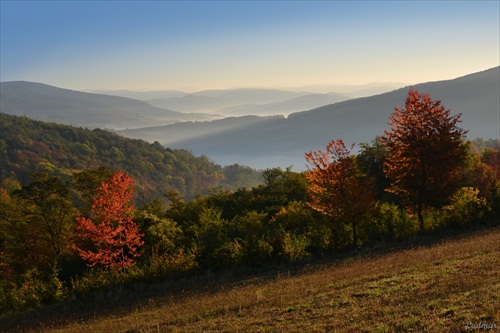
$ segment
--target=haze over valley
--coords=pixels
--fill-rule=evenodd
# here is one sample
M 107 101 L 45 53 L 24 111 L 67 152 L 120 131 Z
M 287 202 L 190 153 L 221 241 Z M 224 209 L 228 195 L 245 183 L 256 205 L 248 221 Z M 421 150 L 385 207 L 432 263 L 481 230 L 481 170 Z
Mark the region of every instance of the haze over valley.
M 286 332 L 455 332 L 496 329 L 500 323 L 499 283 L 500 217 L 500 1 L 48 1 L 0 0 L 0 331 L 87 332 L 273 331 Z
M 262 169 L 279 166 L 301 170 L 305 168 L 304 152 L 323 148 L 331 140 L 340 138 L 349 143 L 369 142 L 383 133 L 394 107 L 402 107 L 409 86 L 438 99 L 455 114 L 462 113 L 462 126 L 468 131 L 468 138 L 499 138 L 498 70 L 500 53 L 499 2 L 367 2 L 148 2 L 27 2 L 1 1 L 0 112 L 45 121 L 92 129 L 103 128 L 124 136 L 204 155 L 219 165 L 240 164 Z M 407 15 L 425 11 L 426 17 Z
M 205 155 L 219 165 L 243 164 L 259 169 L 293 166 L 294 170 L 303 170 L 305 166 L 304 153 L 311 150 L 322 149 L 329 140 L 340 138 L 349 143 L 368 143 L 388 129 L 387 122 L 395 107 L 402 107 L 409 87 L 404 87 L 369 97 L 353 98 L 337 93 L 319 94 L 271 89 L 239 89 L 204 91 L 192 94 L 176 92 L 177 97 L 161 98 L 173 92 L 116 92 L 119 96 L 79 92 L 31 82 L 2 82 L 1 87 L 1 108 L 3 113 L 27 116 L 34 119 L 89 128 L 105 128 L 131 138 L 143 139 L 151 143 L 157 141 L 167 147 L 189 150 L 196 155 Z M 468 139 L 480 137 L 487 139 L 500 137 L 499 67 L 449 80 L 417 84 L 412 87 L 442 101 L 446 108 L 451 109 L 454 114 L 462 113 L 462 126 L 468 131 Z M 123 95 L 139 97 L 146 101 L 129 98 Z

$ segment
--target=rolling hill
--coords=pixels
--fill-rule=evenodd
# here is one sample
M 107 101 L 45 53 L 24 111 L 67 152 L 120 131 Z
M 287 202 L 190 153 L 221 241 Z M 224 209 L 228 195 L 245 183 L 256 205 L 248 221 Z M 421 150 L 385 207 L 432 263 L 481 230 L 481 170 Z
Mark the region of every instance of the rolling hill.
M 159 98 L 148 100 L 146 102 L 159 107 L 178 110 L 182 112 L 211 112 L 227 106 L 227 102 L 219 98 L 215 97 L 204 96 L 200 95 L 189 94 L 181 97 L 174 97 L 166 99 L 164 98 Z
M 12 115 L 27 116 L 33 119 L 91 128 L 109 128 L 114 129 L 133 128 L 193 120 L 210 120 L 214 117 L 204 114 L 186 114 L 153 106 L 145 102 L 124 97 L 87 93 L 54 87 L 40 83 L 20 81 L 2 82 L 0 86 L 0 106 L 1 112 Z
M 228 116 L 239 115 L 265 115 L 282 114 L 283 108 L 289 113 L 291 112 L 284 107 L 280 107 L 280 103 L 285 103 L 291 99 L 297 98 L 309 94 L 304 92 L 295 92 L 272 89 L 254 89 L 249 88 L 245 89 L 209 90 L 194 93 L 179 97 L 161 98 L 146 100 L 150 104 L 160 107 L 177 110 L 183 112 L 209 112 Z M 330 104 L 319 101 L 314 106 Z M 294 111 L 308 109 L 300 107 Z M 234 112 L 231 110 L 238 110 Z
M 391 92 L 369 97 L 355 99 L 321 107 L 310 111 L 290 114 L 288 118 L 271 118 L 261 122 L 181 141 L 170 142 L 169 146 L 188 149 L 196 154 L 205 154 L 218 163 L 225 164 L 240 163 L 257 168 L 265 168 L 279 166 L 285 167 L 293 165 L 297 169 L 305 169 L 304 153 L 311 150 L 323 149 L 330 140 L 340 138 L 349 143 L 369 142 L 389 128 L 387 124 L 394 107 L 403 107 L 409 86 Z M 413 86 L 421 93 L 429 93 L 432 98 L 441 100 L 447 109 L 451 109 L 453 114 L 462 113 L 462 122 L 460 126 L 469 131 L 468 138 L 482 137 L 486 139 L 498 138 L 500 134 L 500 80 L 499 67 L 490 69 L 451 80 L 424 83 Z
M 0 113 L 0 183 L 11 177 L 18 180 L 24 185 L 29 183 L 33 172 L 44 172 L 54 175 L 58 175 L 66 179 L 75 172 L 91 168 L 106 167 L 115 170 L 121 169 L 128 173 L 136 182 L 137 198 L 146 202 L 152 199 L 160 198 L 171 190 L 176 190 L 186 198 L 191 198 L 214 188 L 225 188 L 252 187 L 261 182 L 260 173 L 250 168 L 238 165 L 222 167 L 213 163 L 205 156 L 197 157 L 185 150 L 169 149 L 157 143 L 150 144 L 143 140 L 130 139 L 101 129 L 90 130 L 66 125 L 38 121 L 23 117 L 8 115 Z
M 342 101 L 349 100 L 349 97 L 340 94 L 332 93 L 327 94 L 309 94 L 296 97 L 288 100 L 264 104 L 251 104 L 241 105 L 225 108 L 217 111 L 218 114 L 235 116 L 248 115 L 260 115 L 262 116 L 279 114 L 284 115 L 288 115 L 294 112 L 309 110 L 318 107 Z
M 182 140 L 193 139 L 229 130 L 233 130 L 250 125 L 259 124 L 273 118 L 283 118 L 283 116 L 266 117 L 252 116 L 243 116 L 239 117 L 228 117 L 208 122 L 182 122 L 169 125 L 134 129 L 130 129 L 117 131 L 118 133 L 127 137 L 145 140 L 151 142 L 157 141 L 166 146 L 173 142 Z
M 176 90 L 153 91 L 109 90 L 100 90 L 90 91 L 97 93 L 131 98 L 143 101 L 158 107 L 184 112 L 206 112 L 228 116 L 255 115 L 261 115 L 265 116 L 278 114 L 287 115 L 293 112 L 303 111 L 353 98 L 365 97 L 390 91 L 405 85 L 400 83 L 373 83 L 359 86 L 337 85 L 315 85 L 299 87 L 290 87 L 279 89 L 245 88 L 218 90 L 208 90 L 189 93 Z

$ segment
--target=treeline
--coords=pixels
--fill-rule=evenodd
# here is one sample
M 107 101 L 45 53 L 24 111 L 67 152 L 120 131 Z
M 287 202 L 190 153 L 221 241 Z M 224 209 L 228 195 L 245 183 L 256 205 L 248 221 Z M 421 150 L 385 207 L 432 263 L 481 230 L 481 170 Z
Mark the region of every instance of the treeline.
M 436 102 L 411 90 L 404 109 L 397 109 L 391 118 L 392 129 L 370 143 L 361 144 L 357 156 L 340 140 L 332 140 L 325 151 L 312 151 L 305 156 L 311 165 L 307 172 L 294 172 L 289 169 L 268 169 L 263 172 L 264 182 L 256 187 L 233 190 L 219 189 L 186 201 L 178 191 L 169 191 L 166 205 L 160 197 L 134 206 L 131 198 L 134 178 L 119 169 L 93 168 L 74 173 L 67 182 L 61 176 L 38 172 L 27 186 L 6 178 L 0 191 L 0 307 L 2 311 L 16 311 L 43 306 L 59 300 L 86 297 L 97 291 L 112 287 L 157 281 L 181 274 L 294 262 L 308 257 L 323 256 L 344 251 L 393 243 L 445 229 L 484 224 L 500 220 L 500 140 L 467 142 L 463 138 L 464 131 L 457 126 L 458 117 L 453 117 Z M 446 158 L 437 157 L 434 152 L 441 152 Z
M 137 193 L 136 201 L 149 201 L 173 190 L 177 191 L 186 199 L 205 193 L 214 188 L 231 189 L 254 186 L 262 182 L 261 173 L 251 168 L 238 165 L 222 167 L 211 162 L 206 156 L 196 157 L 186 150 L 165 148 L 157 142 L 151 144 L 146 141 L 126 138 L 105 130 L 97 129 L 91 130 L 64 125 L 37 121 L 24 117 L 0 114 L 0 181 L 11 178 L 20 181 L 22 185 L 30 183 L 33 172 L 44 172 L 68 180 L 73 173 L 90 168 L 106 167 L 123 170 L 136 180 Z

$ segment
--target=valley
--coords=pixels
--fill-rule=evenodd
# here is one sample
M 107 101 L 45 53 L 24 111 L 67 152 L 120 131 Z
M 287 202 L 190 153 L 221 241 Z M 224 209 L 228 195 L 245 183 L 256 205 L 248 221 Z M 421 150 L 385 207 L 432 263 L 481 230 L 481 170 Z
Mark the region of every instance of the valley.
M 400 106 L 409 87 L 360 98 L 350 98 L 349 94 L 325 93 L 320 94 L 272 89 L 248 89 L 210 90 L 192 93 L 176 91 L 137 92 L 131 91 L 105 91 L 122 96 L 116 96 L 78 92 L 26 82 L 3 82 L 1 92 L 1 108 L 3 113 L 28 116 L 35 119 L 91 128 L 105 128 L 131 138 L 143 139 L 151 143 L 156 141 L 167 147 L 188 150 L 197 155 L 207 156 L 215 163 L 223 165 L 240 164 L 259 169 L 278 167 L 292 167 L 297 170 L 304 170 L 304 153 L 322 147 L 332 138 L 341 138 L 347 142 L 359 144 L 363 142 L 368 143 L 388 129 L 387 119 L 396 106 Z M 500 137 L 499 67 L 449 80 L 417 84 L 413 88 L 439 99 L 454 114 L 462 114 L 462 125 L 468 132 L 467 137 L 472 140 L 478 137 L 493 139 Z

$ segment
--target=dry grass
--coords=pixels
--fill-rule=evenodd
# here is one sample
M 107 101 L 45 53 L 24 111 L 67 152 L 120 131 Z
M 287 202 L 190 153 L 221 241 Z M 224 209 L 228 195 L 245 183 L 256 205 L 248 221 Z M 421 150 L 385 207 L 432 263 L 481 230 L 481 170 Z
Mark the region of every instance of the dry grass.
M 497 328 L 489 331 L 500 331 L 500 226 L 433 245 L 397 251 L 386 254 L 361 255 L 333 263 L 311 265 L 294 272 L 273 272 L 272 277 L 262 277 L 222 284 L 205 290 L 201 286 L 190 291 L 155 295 L 148 299 L 101 316 L 97 310 L 95 316 L 63 323 L 64 313 L 60 314 L 51 324 L 44 323 L 30 331 L 53 332 L 291 332 L 466 332 L 467 323 L 496 324 Z

